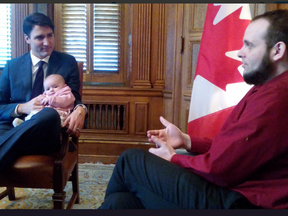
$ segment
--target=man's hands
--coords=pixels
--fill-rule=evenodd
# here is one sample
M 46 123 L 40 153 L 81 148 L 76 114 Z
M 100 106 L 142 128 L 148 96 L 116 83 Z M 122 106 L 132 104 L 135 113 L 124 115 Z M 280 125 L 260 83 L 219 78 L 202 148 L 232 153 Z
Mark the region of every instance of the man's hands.
M 63 123 L 62 127 L 67 127 L 67 133 L 72 134 L 78 134 L 83 127 L 86 113 L 86 111 L 82 106 L 78 106 L 67 118 Z M 41 99 L 43 99 L 43 95 L 40 95 L 23 104 L 19 104 L 17 111 L 18 115 L 24 114 L 28 114 L 33 110 L 39 111 L 43 109 L 45 105 L 41 104 Z
M 155 143 L 156 144 L 156 148 L 150 148 L 149 151 L 150 152 L 169 161 L 170 161 L 173 155 L 176 154 L 174 149 L 181 148 L 185 148 L 186 150 L 190 150 L 191 148 L 191 141 L 189 135 L 188 135 L 184 133 L 177 127 L 173 124 L 168 121 L 164 118 L 160 116 L 160 120 L 162 124 L 166 127 L 165 129 L 155 130 L 151 130 L 147 131 L 147 135 L 149 142 Z
M 43 109 L 44 107 L 45 106 L 41 104 L 40 100 L 42 97 L 42 95 L 40 95 L 27 102 L 23 104 L 19 104 L 17 111 L 17 112 L 19 115 L 24 114 L 28 114 L 33 110 L 39 111 Z
M 78 106 L 67 118 L 64 122 L 62 126 L 63 127 L 68 127 L 67 132 L 67 133 L 71 134 L 75 134 L 79 133 L 82 128 L 83 128 L 86 112 L 86 111 L 82 106 Z
M 150 152 L 166 160 L 171 161 L 172 156 L 177 153 L 175 151 L 170 145 L 166 144 L 168 143 L 160 139 L 155 136 L 152 135 L 151 137 L 151 141 L 153 141 L 156 145 L 157 148 L 150 148 L 149 151 Z

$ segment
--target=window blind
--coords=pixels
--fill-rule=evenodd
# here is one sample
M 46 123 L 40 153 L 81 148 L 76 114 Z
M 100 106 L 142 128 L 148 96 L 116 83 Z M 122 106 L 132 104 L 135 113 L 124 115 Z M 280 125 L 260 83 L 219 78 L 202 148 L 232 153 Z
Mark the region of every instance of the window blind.
M 77 61 L 84 61 L 84 69 L 86 69 L 88 62 L 92 61 L 93 68 L 92 69 L 94 73 L 101 72 L 109 73 L 111 72 L 119 72 L 120 52 L 120 38 L 121 8 L 120 4 L 93 4 L 93 14 L 90 14 L 90 10 L 87 9 L 87 4 L 62 4 L 62 46 L 63 52 L 69 53 L 75 57 Z M 93 44 L 93 49 L 92 56 L 89 56 L 87 49 L 88 44 Z M 90 16 L 93 16 L 93 23 L 88 22 Z M 89 34 L 89 29 L 93 29 L 93 34 Z
M 1 2 L 0 7 L 0 12 L 1 10 L 0 17 L 0 68 L 4 68 L 5 65 L 7 61 L 11 59 L 11 5 L 9 4 L 2 4 Z
M 86 4 L 63 4 L 62 7 L 62 50 L 67 53 L 73 55 L 77 61 L 81 61 L 84 62 L 84 68 L 86 68 L 87 61 L 86 58 L 87 36 L 87 28 L 86 23 L 87 15 Z
M 94 71 L 118 71 L 119 62 L 120 32 L 120 5 L 110 4 L 94 4 L 94 53 L 94 59 L 93 57 L 94 63 Z

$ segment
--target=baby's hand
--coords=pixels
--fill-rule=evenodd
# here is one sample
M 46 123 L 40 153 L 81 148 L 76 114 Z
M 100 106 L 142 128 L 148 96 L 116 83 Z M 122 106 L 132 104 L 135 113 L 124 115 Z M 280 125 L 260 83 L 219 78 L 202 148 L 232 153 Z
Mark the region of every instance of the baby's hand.
M 44 96 L 41 94 L 36 97 L 36 98 L 38 102 L 42 102 L 41 101 Z
M 41 104 L 43 105 L 47 105 L 48 103 L 48 98 L 47 97 L 43 97 L 41 100 Z

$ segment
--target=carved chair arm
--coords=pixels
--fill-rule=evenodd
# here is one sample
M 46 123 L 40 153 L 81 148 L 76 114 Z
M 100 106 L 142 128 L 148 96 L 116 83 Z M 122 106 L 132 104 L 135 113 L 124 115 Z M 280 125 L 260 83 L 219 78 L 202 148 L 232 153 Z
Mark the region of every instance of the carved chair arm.
M 61 148 L 59 152 L 56 161 L 55 159 L 55 163 L 62 163 L 67 153 L 67 152 L 77 150 L 78 146 L 78 141 L 80 134 L 78 131 L 76 134 L 70 135 L 66 133 L 67 129 L 67 127 L 62 127 L 61 129 L 60 140 Z

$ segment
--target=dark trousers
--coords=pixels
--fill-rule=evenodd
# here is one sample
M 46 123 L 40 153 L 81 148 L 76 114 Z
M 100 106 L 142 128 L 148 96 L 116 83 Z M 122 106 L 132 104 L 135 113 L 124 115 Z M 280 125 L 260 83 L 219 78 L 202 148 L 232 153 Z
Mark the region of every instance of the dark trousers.
M 182 167 L 167 161 L 152 154 L 146 151 L 138 149 L 131 149 L 124 152 L 119 158 L 114 169 L 110 180 L 107 187 L 104 201 L 99 209 L 177 209 L 218 209 L 241 208 L 253 208 L 246 198 L 239 193 L 215 185 Z
M 18 126 L 14 128 L 12 124 L 0 125 L 0 173 L 18 157 L 22 155 L 44 154 L 48 154 L 56 151 L 60 149 L 60 138 L 61 126 L 60 117 L 57 111 L 51 108 L 45 108 L 33 116 L 30 120 L 24 122 Z

